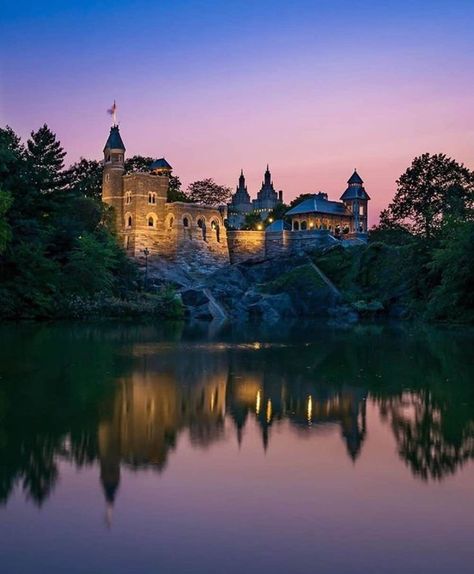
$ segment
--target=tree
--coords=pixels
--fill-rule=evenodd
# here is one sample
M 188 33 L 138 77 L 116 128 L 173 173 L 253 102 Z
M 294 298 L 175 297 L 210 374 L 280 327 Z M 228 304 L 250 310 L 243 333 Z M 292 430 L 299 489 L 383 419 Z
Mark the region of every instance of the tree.
M 241 228 L 244 230 L 258 230 L 259 228 L 263 229 L 264 225 L 261 218 L 259 213 L 255 212 L 250 213 L 246 214 L 244 223 Z
M 213 206 L 221 205 L 226 203 L 230 200 L 231 194 L 231 189 L 227 187 L 217 184 L 212 178 L 205 179 L 191 183 L 188 187 L 187 194 L 190 201 L 206 205 Z
M 144 156 L 139 155 L 135 155 L 130 158 L 126 159 L 124 166 L 126 172 L 137 172 L 150 171 L 150 166 L 155 160 L 155 158 Z
M 31 132 L 31 137 L 27 142 L 27 154 L 34 186 L 42 193 L 49 194 L 55 192 L 59 192 L 64 189 L 65 179 L 63 170 L 64 166 L 64 158 L 66 154 L 56 136 L 49 128 L 45 123 L 37 132 Z
M 86 233 L 79 237 L 70 255 L 68 263 L 65 268 L 65 278 L 67 286 L 69 292 L 89 295 L 93 295 L 99 292 L 106 292 L 110 291 L 113 285 L 113 276 L 112 272 L 115 267 L 116 261 L 115 257 L 116 252 L 114 243 L 110 240 L 100 241 L 93 234 Z
M 182 191 L 181 186 L 181 182 L 178 176 L 171 175 L 169 181 L 169 185 L 167 197 L 167 202 L 191 202 L 188 196 Z
M 423 236 L 429 239 L 440 231 L 443 221 L 447 217 L 456 217 L 461 219 L 467 216 L 472 210 L 474 202 L 474 173 L 467 168 L 443 154 L 431 155 L 427 153 L 414 159 L 412 164 L 397 182 L 397 192 L 385 215 L 386 224 L 403 226 L 417 235 Z
M 81 157 L 80 161 L 71 165 L 65 174 L 68 190 L 76 193 L 82 196 L 89 197 L 97 200 L 101 200 L 103 167 L 101 162 L 94 160 L 88 160 Z
M 290 209 L 289 206 L 283 203 L 278 203 L 275 207 L 269 214 L 267 219 L 266 222 L 268 224 L 272 223 L 272 221 L 281 220 L 281 219 L 286 220 L 285 216 L 286 212 Z
M 434 289 L 428 304 L 428 314 L 429 318 L 470 322 L 474 321 L 474 267 L 472 263 L 474 258 L 474 221 L 465 221 L 446 225 L 438 248 L 435 249 L 432 257 L 431 270 L 440 276 L 440 284 Z
M 4 251 L 11 236 L 11 230 L 6 215 L 8 211 L 12 204 L 12 198 L 9 193 L 4 191 L 0 187 L 0 254 Z
M 369 232 L 369 240 L 371 243 L 378 242 L 394 245 L 403 245 L 412 242 L 414 238 L 413 234 L 403 225 L 393 220 L 389 211 L 386 209 L 381 211 L 380 216 L 379 224 L 371 228 Z

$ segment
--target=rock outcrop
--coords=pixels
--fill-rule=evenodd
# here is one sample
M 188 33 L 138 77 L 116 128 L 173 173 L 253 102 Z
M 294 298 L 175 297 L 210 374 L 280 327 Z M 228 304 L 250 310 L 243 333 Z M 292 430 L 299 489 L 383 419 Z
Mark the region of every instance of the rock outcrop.
M 260 320 L 271 323 L 284 319 L 299 317 L 305 318 L 316 317 L 355 317 L 354 312 L 349 313 L 340 293 L 324 274 L 316 267 L 308 256 L 298 256 L 276 258 L 258 262 L 252 261 L 226 266 L 211 273 L 203 273 L 198 277 L 181 271 L 174 279 L 176 284 L 182 282 L 179 290 L 188 315 L 191 319 L 208 320 L 221 320 L 230 319 L 235 321 Z

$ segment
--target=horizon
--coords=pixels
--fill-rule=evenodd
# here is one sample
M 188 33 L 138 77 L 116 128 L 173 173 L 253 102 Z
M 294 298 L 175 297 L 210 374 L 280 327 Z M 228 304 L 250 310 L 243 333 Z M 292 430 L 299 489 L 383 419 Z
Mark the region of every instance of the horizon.
M 286 204 L 301 193 L 325 192 L 337 201 L 355 167 L 360 174 L 372 199 L 369 210 L 371 226 L 396 192 L 396 181 L 416 157 L 424 153 L 444 153 L 473 170 L 474 112 L 471 103 L 474 80 L 466 71 L 474 62 L 474 41 L 470 27 L 474 11 L 473 3 L 462 0 L 451 2 L 388 2 L 381 6 L 373 0 L 354 4 L 341 0 L 298 1 L 290 6 L 282 1 L 236 2 L 222 6 L 218 1 L 187 2 L 179 0 L 168 6 L 141 0 L 132 3 L 119 0 L 112 11 L 105 3 L 75 1 L 65 6 L 55 0 L 37 6 L 31 2 L 6 2 L 2 27 L 0 115 L 2 125 L 8 124 L 24 139 L 46 122 L 67 150 L 66 166 L 82 157 L 102 160 L 102 150 L 111 124 L 106 111 L 116 99 L 120 126 L 128 157 L 135 155 L 166 157 L 186 188 L 190 182 L 208 177 L 234 190 L 242 168 L 251 197 L 255 197 L 268 162 L 276 190 L 283 189 Z

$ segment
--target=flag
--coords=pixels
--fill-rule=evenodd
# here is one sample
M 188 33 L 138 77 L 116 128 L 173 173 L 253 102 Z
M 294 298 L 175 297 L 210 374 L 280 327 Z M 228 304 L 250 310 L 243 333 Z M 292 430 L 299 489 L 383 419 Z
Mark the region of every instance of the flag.
M 107 113 L 114 116 L 116 112 L 117 108 L 115 100 L 114 101 L 112 107 L 107 110 Z

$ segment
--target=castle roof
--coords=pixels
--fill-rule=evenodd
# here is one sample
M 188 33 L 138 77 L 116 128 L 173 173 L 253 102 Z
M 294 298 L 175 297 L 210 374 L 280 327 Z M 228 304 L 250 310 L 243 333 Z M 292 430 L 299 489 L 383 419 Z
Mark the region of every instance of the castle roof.
M 349 186 L 342 195 L 340 199 L 344 201 L 356 199 L 370 200 L 370 197 L 365 190 L 363 186 Z
M 351 212 L 346 207 L 343 203 L 334 201 L 327 200 L 324 196 L 326 194 L 315 194 L 315 195 L 301 202 L 287 212 L 286 215 L 294 215 L 314 213 L 318 213 L 338 215 L 346 215 L 350 216 Z
M 165 169 L 172 170 L 172 166 L 167 162 L 165 158 L 159 158 L 151 164 L 150 168 L 151 170 L 160 169 Z
M 347 182 L 349 185 L 353 184 L 357 184 L 361 185 L 364 183 L 363 181 L 357 172 L 357 170 L 354 170 L 354 172 Z
M 366 200 L 370 200 L 370 198 L 366 192 L 363 186 L 363 181 L 355 169 L 353 174 L 348 181 L 348 187 L 342 195 L 340 199 L 344 201 L 358 199 Z
M 120 150 L 125 151 L 125 147 L 120 134 L 118 126 L 115 125 L 111 127 L 109 136 L 106 143 L 104 147 L 104 151 L 107 149 L 116 149 Z

